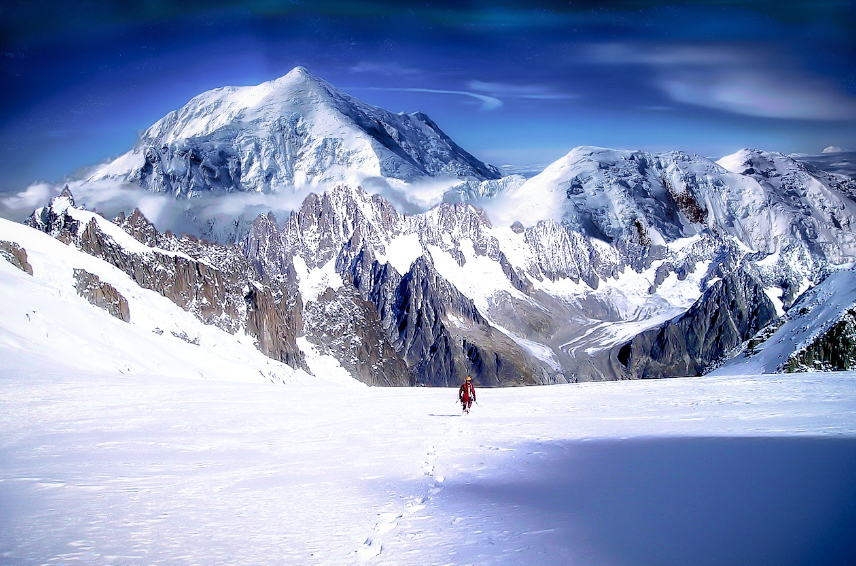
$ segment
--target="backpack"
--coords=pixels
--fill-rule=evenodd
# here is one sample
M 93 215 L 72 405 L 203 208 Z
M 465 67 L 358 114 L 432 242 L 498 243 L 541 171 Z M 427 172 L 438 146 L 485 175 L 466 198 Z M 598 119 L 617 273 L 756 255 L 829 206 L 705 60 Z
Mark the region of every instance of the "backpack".
M 459 400 L 465 401 L 474 400 L 475 396 L 474 390 L 473 386 L 471 382 L 467 382 L 461 385 L 459 392 Z

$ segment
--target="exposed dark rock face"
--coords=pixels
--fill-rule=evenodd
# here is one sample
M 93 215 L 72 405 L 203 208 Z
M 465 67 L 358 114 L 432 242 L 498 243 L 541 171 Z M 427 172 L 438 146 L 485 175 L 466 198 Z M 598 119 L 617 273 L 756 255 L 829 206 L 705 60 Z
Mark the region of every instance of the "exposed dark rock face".
M 129 252 L 99 228 L 94 218 L 86 224 L 77 242 L 82 251 L 103 259 L 126 273 L 143 288 L 154 290 L 195 315 L 206 324 L 214 324 L 234 334 L 241 322 L 240 310 L 241 296 L 234 292 L 238 280 L 204 262 L 195 260 L 182 254 L 168 254 L 153 250 L 143 255 Z
M 322 353 L 332 355 L 356 378 L 369 385 L 390 386 L 411 386 L 407 365 L 394 349 L 385 334 L 373 304 L 362 299 L 353 287 L 346 285 L 335 291 L 330 288 L 316 300 L 305 305 L 305 331 L 308 339 L 316 345 Z
M 129 218 L 121 213 L 113 222 L 122 227 L 124 231 L 140 242 L 150 247 L 154 247 L 167 248 L 172 238 L 170 234 L 162 235 L 145 217 L 139 209 L 135 209 Z
M 449 386 L 458 383 L 463 375 L 470 374 L 478 385 L 489 386 L 551 382 L 557 378 L 550 375 L 512 340 L 489 325 L 470 300 L 439 275 L 431 262 L 424 256 L 416 260 L 405 275 L 401 276 L 387 264 L 377 262 L 369 251 L 356 256 L 345 269 L 344 277 L 355 287 L 364 299 L 374 305 L 387 336 L 394 348 L 408 365 L 413 385 Z
M 272 294 L 271 289 L 251 281 L 251 288 L 244 298 L 246 303 L 246 329 L 249 334 L 257 338 L 257 346 L 263 354 L 294 367 L 306 368 L 304 357 L 296 344 L 297 332 L 302 327 L 301 303 L 299 297 L 288 297 L 281 295 L 279 300 Z
M 691 190 L 686 188 L 682 191 L 676 190 L 669 176 L 663 175 L 662 181 L 678 208 L 692 223 L 701 224 L 705 222 L 707 218 L 707 211 L 696 199 Z M 687 175 L 685 179 L 686 187 L 697 187 L 698 185 L 695 179 L 695 175 Z
M 742 269 L 736 269 L 712 285 L 686 313 L 656 328 L 645 331 L 621 346 L 613 349 L 610 358 L 617 374 L 632 378 L 699 375 L 714 362 L 726 356 L 777 317 L 775 307 L 767 296 L 760 281 L 754 276 Z
M 498 261 L 506 277 L 518 290 L 531 290 L 531 283 L 506 260 L 496 240 L 488 232 L 491 224 L 482 210 L 464 204 L 442 204 L 427 215 L 402 216 L 382 197 L 366 195 L 362 190 L 339 187 L 320 196 L 310 195 L 297 213 L 291 215 L 280 230 L 272 216 L 258 217 L 244 246 L 249 260 L 266 281 L 294 281 L 296 257 L 310 270 L 323 267 L 332 262 L 345 285 L 320 297 L 304 306 L 304 321 L 307 337 L 367 383 L 430 385 L 440 386 L 455 385 L 468 373 L 481 385 L 500 385 L 554 382 L 563 378 L 554 371 L 550 371 L 506 335 L 493 328 L 470 300 L 439 274 L 427 253 L 414 260 L 407 273 L 398 273 L 389 262 L 376 259 L 388 253 L 391 237 L 417 238 L 421 246 L 436 246 L 452 254 L 460 266 L 467 260 L 457 247 L 457 240 L 467 238 L 475 253 Z M 373 345 L 378 351 L 366 357 L 366 346 Z M 360 356 L 371 361 L 361 367 Z M 333 337 L 341 331 L 349 337 Z
M 532 247 L 536 255 L 533 263 L 527 272 L 528 276 L 538 279 L 544 277 L 552 281 L 567 277 L 577 283 L 581 280 L 595 290 L 599 284 L 599 280 L 615 276 L 622 266 L 612 258 L 606 257 L 592 245 L 591 240 L 568 226 L 543 221 L 524 231 L 525 242 Z
M 190 337 L 187 333 L 183 331 L 179 332 L 171 331 L 170 333 L 175 337 L 180 339 L 190 344 L 195 345 L 199 345 L 199 337 Z
M 856 370 L 856 309 L 850 309 L 832 326 L 803 349 L 790 357 L 784 367 L 784 372 L 823 371 L 851 371 Z
M 100 280 L 98 276 L 82 269 L 74 269 L 75 288 L 78 294 L 94 305 L 106 311 L 111 315 L 125 322 L 130 322 L 130 312 L 127 300 L 115 287 L 108 283 Z
M 33 274 L 33 267 L 29 264 L 26 250 L 14 242 L 4 241 L 0 241 L 0 257 L 2 257 L 13 265 L 32 276 Z
M 75 206 L 73 197 L 67 186 L 66 186 L 58 197 L 51 200 L 51 205 L 38 209 L 25 221 L 25 225 L 47 233 L 58 240 L 66 244 L 74 242 L 75 237 L 79 230 L 79 222 L 68 213 L 68 208 L 52 206 L 56 201 L 67 200 L 71 208 Z

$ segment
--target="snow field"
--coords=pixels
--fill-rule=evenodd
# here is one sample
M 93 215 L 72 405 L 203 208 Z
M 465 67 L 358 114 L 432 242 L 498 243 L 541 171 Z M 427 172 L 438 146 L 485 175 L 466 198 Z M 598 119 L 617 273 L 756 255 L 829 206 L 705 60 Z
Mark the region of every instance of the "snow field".
M 856 374 L 726 377 L 478 390 L 479 402 L 469 416 L 461 416 L 454 389 L 398 389 L 215 382 L 78 370 L 5 347 L 0 375 L 0 501 L 0 564 L 107 564 L 615 564 L 714 564 L 848 564 L 856 551 L 850 536 L 856 519 Z

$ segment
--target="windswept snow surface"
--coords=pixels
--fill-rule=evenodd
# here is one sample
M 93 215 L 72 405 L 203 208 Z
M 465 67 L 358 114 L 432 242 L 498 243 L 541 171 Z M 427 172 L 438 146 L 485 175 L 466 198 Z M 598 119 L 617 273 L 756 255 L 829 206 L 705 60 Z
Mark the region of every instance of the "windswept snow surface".
M 856 548 L 856 373 L 749 376 L 601 383 L 478 391 L 479 403 L 469 416 L 460 417 L 454 390 L 258 384 L 195 380 L 73 367 L 4 344 L 0 346 L 0 564 L 364 564 L 595 565 L 854 564 Z

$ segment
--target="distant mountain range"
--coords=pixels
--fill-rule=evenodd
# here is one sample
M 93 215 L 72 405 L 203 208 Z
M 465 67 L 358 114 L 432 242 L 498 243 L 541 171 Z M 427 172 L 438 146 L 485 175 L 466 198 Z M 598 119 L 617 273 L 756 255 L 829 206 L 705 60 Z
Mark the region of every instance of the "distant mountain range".
M 35 212 L 26 224 L 115 267 L 138 286 L 161 294 L 205 324 L 236 336 L 247 334 L 263 354 L 300 371 L 315 372 L 308 360 L 326 357 L 366 384 L 451 386 L 467 373 L 482 385 L 538 384 L 590 380 L 696 375 L 732 364 L 753 364 L 766 370 L 856 368 L 854 305 L 852 264 L 856 261 L 856 180 L 777 153 L 746 149 L 716 161 L 683 152 L 655 153 L 580 146 L 533 177 L 503 176 L 459 147 L 424 114 L 395 114 L 365 105 L 298 67 L 282 78 L 254 87 L 216 89 L 198 96 L 148 129 L 130 152 L 91 172 L 86 182 L 115 180 L 182 197 L 286 190 L 295 183 L 340 184 L 308 197 L 287 219 L 263 214 L 245 228 L 238 245 L 225 245 L 159 232 L 138 212 L 109 221 L 75 207 L 70 191 Z M 441 203 L 424 214 L 402 214 L 383 196 L 369 194 L 358 181 L 376 177 L 403 185 L 437 177 L 454 178 Z M 11 238 L 2 244 L 5 256 L 21 268 L 26 246 Z M 72 293 L 92 293 L 101 283 L 89 280 Z M 122 302 L 102 289 L 100 306 Z

